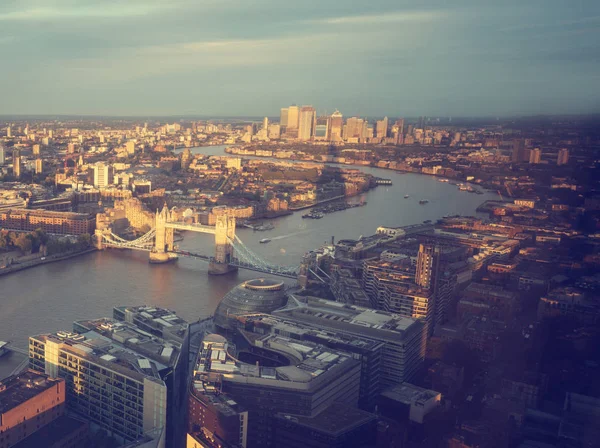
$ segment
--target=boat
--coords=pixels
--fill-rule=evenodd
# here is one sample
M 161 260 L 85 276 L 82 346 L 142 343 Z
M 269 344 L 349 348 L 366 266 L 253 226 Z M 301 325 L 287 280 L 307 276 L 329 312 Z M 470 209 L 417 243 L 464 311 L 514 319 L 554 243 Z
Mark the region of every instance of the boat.
M 0 356 L 4 356 L 3 355 L 8 353 L 9 351 L 8 346 L 8 342 L 2 341 L 0 341 Z
M 262 239 L 258 242 L 260 243 L 264 243 L 262 244 L 270 242 L 272 240 L 269 238 L 265 238 L 263 239 Z
M 419 204 L 423 205 L 428 203 L 429 201 L 425 199 L 421 199 L 423 200 L 419 200 Z
M 405 200 L 406 199 L 410 197 L 409 195 L 404 195 Z
M 423 222 L 424 224 L 428 224 L 432 222 L 432 220 L 424 220 Z

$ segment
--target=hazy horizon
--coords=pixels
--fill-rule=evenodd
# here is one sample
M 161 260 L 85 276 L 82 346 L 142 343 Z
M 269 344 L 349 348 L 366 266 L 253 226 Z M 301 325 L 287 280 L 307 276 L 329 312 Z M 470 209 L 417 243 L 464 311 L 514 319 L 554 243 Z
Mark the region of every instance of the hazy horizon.
M 257 2 L 176 0 L 169 2 L 154 0 L 55 0 L 50 7 L 48 0 L 5 0 L 0 6 L 0 57 L 4 64 L 0 74 L 0 115 L 38 115 L 140 117 L 197 116 L 242 117 L 278 116 L 279 109 L 293 103 L 314 105 L 319 114 L 339 109 L 345 116 L 454 116 L 458 117 L 587 114 L 600 112 L 600 48 L 600 4 L 591 0 L 574 3 L 561 0 L 506 1 L 487 6 L 471 0 L 460 0 L 450 5 L 441 0 L 428 0 L 420 3 L 386 0 L 370 4 L 354 1 L 338 2 L 310 0 L 292 5 L 271 0 Z

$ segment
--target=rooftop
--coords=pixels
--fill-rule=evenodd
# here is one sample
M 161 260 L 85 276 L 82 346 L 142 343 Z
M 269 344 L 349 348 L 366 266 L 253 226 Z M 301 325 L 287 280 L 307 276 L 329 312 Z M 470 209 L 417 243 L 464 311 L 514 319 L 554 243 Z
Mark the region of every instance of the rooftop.
M 340 403 L 334 403 L 327 408 L 315 417 L 299 416 L 292 416 L 279 414 L 278 417 L 282 419 L 287 419 L 305 427 L 329 434 L 334 435 L 338 435 L 376 419 L 375 415 L 365 411 Z
M 382 396 L 386 397 L 395 401 L 408 405 L 415 403 L 423 403 L 440 395 L 440 392 L 426 389 L 406 382 L 395 386 L 383 392 Z
M 7 378 L 0 383 L 0 415 L 5 413 L 16 407 L 21 405 L 46 390 L 63 381 L 62 379 L 53 379 L 44 374 L 32 370 L 28 370 L 18 375 Z
M 62 415 L 47 425 L 42 427 L 25 439 L 13 446 L 16 448 L 35 448 L 45 446 L 55 446 L 55 444 L 61 441 L 71 434 L 83 428 L 87 428 L 88 424 L 86 421 L 80 420 L 66 415 Z

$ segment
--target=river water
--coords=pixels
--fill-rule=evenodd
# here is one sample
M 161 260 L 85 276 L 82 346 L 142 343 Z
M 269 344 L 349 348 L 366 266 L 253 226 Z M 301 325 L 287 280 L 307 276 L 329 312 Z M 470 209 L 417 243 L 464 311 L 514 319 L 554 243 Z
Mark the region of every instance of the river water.
M 210 315 L 226 292 L 238 283 L 255 277 L 260 274 L 243 270 L 231 275 L 219 277 L 207 276 L 207 263 L 198 260 L 183 258 L 172 264 L 164 265 L 149 265 L 146 253 L 140 252 L 108 250 L 37 267 L 0 277 L 0 340 L 11 340 L 15 346 L 26 348 L 28 335 L 71 329 L 73 320 L 111 316 L 113 306 L 149 304 L 172 309 L 185 319 L 191 321 Z M 477 195 L 458 191 L 456 186 L 438 182 L 436 178 L 424 175 L 401 173 L 375 168 L 360 168 L 365 172 L 392 180 L 393 186 L 380 186 L 352 200 L 366 200 L 368 205 L 330 214 L 319 220 L 301 219 L 302 212 L 272 220 L 275 227 L 272 231 L 258 232 L 244 228 L 237 229 L 237 234 L 248 247 L 268 261 L 282 265 L 298 265 L 304 253 L 330 241 L 333 235 L 336 240 L 374 234 L 378 226 L 400 226 L 419 223 L 425 220 L 435 220 L 447 214 L 475 215 L 475 208 L 485 200 L 495 198 L 494 194 Z M 214 251 L 214 236 L 187 232 L 179 244 L 182 249 L 209 255 Z M 224 155 L 224 145 L 202 148 L 194 148 L 193 152 L 214 155 Z M 418 205 L 421 198 L 430 200 L 427 205 Z M 259 239 L 272 238 L 268 244 L 260 244 Z

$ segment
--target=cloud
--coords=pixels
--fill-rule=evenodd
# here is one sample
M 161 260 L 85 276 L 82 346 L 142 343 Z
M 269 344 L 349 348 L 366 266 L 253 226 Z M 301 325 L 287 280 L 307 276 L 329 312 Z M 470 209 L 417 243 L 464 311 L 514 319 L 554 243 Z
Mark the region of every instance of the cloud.
M 135 2 L 129 3 L 125 3 L 92 6 L 74 7 L 59 6 L 49 7 L 35 7 L 7 12 L 0 13 L 0 21 L 9 22 L 46 21 L 50 21 L 64 19 L 80 19 L 91 18 L 95 19 L 110 18 L 138 17 L 153 14 L 167 9 L 167 4 L 151 3 L 141 3 Z
M 373 24 L 398 23 L 419 23 L 436 21 L 444 18 L 448 16 L 447 12 L 439 10 L 433 11 L 401 11 L 382 14 L 372 14 L 349 16 L 332 17 L 323 19 L 314 20 L 313 23 L 333 25 Z

